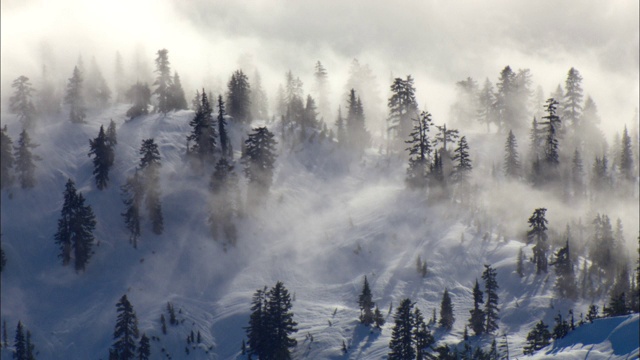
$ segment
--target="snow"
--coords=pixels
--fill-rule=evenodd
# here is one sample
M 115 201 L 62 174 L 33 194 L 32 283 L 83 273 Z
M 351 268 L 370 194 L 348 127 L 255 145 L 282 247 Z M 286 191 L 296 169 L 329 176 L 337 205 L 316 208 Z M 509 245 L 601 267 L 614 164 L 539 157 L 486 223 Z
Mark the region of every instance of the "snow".
M 116 315 L 115 304 L 125 292 L 138 315 L 140 331 L 160 339 L 150 341 L 154 358 L 212 359 L 237 359 L 248 320 L 251 296 L 258 289 L 282 281 L 294 296 L 293 309 L 299 330 L 293 358 L 334 359 L 373 359 L 386 357 L 393 319 L 387 311 L 409 296 L 429 320 L 433 308 L 439 310 L 442 293 L 448 287 L 453 303 L 456 320 L 452 332 L 435 331 L 436 340 L 458 344 L 472 305 L 471 290 L 487 263 L 498 269 L 500 334 L 507 333 L 512 357 L 521 356 L 526 334 L 540 318 L 552 325 L 554 316 L 571 308 L 579 315 L 590 304 L 556 300 L 553 293 L 554 274 L 536 276 L 532 263 L 525 263 L 527 275 L 522 279 L 514 273 L 516 254 L 523 245 L 509 228 L 503 239 L 488 225 L 481 232 L 472 219 L 481 217 L 480 208 L 492 199 L 478 198 L 478 204 L 436 204 L 404 188 L 404 163 L 390 161 L 373 149 L 347 170 L 340 164 L 338 155 L 319 145 L 312 150 L 282 149 L 269 201 L 261 209 L 238 220 L 239 237 L 237 246 L 226 249 L 209 236 L 206 222 L 209 172 L 193 171 L 184 160 L 191 111 L 143 116 L 132 121 L 125 121 L 125 105 L 89 115 L 87 125 L 70 124 L 63 114 L 39 126 L 30 137 L 41 145 L 34 151 L 44 159 L 38 165 L 36 189 L 2 192 L 2 245 L 9 262 L 2 274 L 2 319 L 7 321 L 10 339 L 19 319 L 29 328 L 41 358 L 107 358 Z M 160 237 L 152 234 L 149 222 L 144 221 L 138 250 L 130 246 L 120 213 L 124 212 L 119 187 L 137 166 L 141 140 L 154 137 L 162 157 L 161 181 L 165 231 Z M 599 320 L 580 328 L 533 356 L 567 358 L 632 358 L 638 354 L 638 315 Z M 67 177 L 74 180 L 97 216 L 96 238 L 99 242 L 84 274 L 60 265 L 53 239 Z M 88 140 L 96 136 L 100 125 L 106 126 L 111 118 L 117 123 L 116 160 L 107 190 L 99 191 L 94 186 Z M 367 329 L 358 324 L 357 297 L 367 274 L 375 301 L 387 320 L 381 331 Z M 169 301 L 174 305 L 181 323 L 162 335 L 159 319 Z M 186 355 L 186 338 L 191 331 L 200 331 L 204 342 Z M 424 279 L 414 270 L 417 255 L 428 262 L 429 275 Z M 232 128 L 233 147 L 237 154 L 246 129 Z M 19 129 L 12 116 L 3 116 L 15 142 Z M 470 343 L 488 346 L 492 338 L 471 338 Z M 534 209 L 530 203 L 516 215 Z M 523 230 L 529 213 L 520 217 Z M 343 340 L 349 349 L 346 355 L 341 352 Z M 491 235 L 483 241 L 484 231 Z

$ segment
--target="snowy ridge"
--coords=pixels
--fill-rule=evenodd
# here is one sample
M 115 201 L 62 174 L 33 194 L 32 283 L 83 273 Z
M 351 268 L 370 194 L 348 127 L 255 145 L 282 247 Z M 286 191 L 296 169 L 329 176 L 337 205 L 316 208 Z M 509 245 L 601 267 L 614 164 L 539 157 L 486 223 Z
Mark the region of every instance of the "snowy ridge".
M 336 167 L 333 155 L 284 149 L 278 159 L 276 176 L 269 200 L 263 209 L 238 220 L 238 246 L 226 249 L 209 235 L 207 224 L 209 171 L 195 173 L 184 160 L 192 111 L 147 115 L 126 123 L 123 115 L 127 108 L 119 106 L 89 117 L 87 125 L 72 124 L 65 119 L 53 119 L 31 135 L 40 146 L 33 152 L 45 159 L 37 164 L 37 187 L 28 191 L 13 189 L 13 195 L 2 192 L 2 244 L 9 261 L 2 275 L 2 317 L 11 335 L 19 319 L 31 330 L 40 359 L 106 359 L 116 317 L 115 303 L 126 292 L 138 316 L 140 331 L 159 339 L 151 341 L 153 359 L 238 359 L 248 319 L 251 295 L 258 289 L 282 280 L 295 299 L 292 310 L 299 329 L 293 357 L 315 359 L 377 359 L 386 357 L 392 324 L 391 305 L 394 311 L 402 298 L 412 298 L 428 320 L 434 308 L 438 311 L 445 286 L 451 295 L 456 319 L 451 333 L 433 332 L 439 342 L 458 343 L 468 320 L 473 284 L 488 263 L 497 269 L 500 301 L 500 335 L 507 332 L 512 357 L 520 357 L 527 332 L 540 319 L 551 325 L 557 312 L 586 312 L 587 303 L 556 300 L 553 293 L 554 274 L 536 276 L 532 263 L 526 262 L 526 275 L 522 280 L 515 272 L 516 253 L 524 244 L 510 237 L 500 239 L 489 227 L 486 241 L 473 221 L 481 207 L 438 205 L 404 189 L 404 164 L 389 162 L 373 149 L 347 172 Z M 145 218 L 138 250 L 130 246 L 121 215 L 123 208 L 119 187 L 138 164 L 140 141 L 154 137 L 162 158 L 161 181 L 165 231 L 161 236 L 153 235 Z M 95 235 L 99 243 L 85 273 L 78 274 L 60 265 L 53 237 L 62 202 L 62 192 L 67 178 L 72 178 L 93 209 L 98 221 Z M 596 320 L 536 354 L 535 358 L 557 357 L 566 358 L 632 358 L 638 354 L 638 314 L 629 317 Z M 111 118 L 117 123 L 118 144 L 107 190 L 95 190 L 88 143 Z M 370 281 L 374 300 L 388 320 L 381 331 L 370 331 L 358 324 L 357 299 L 365 274 Z M 159 319 L 169 301 L 176 307 L 179 325 L 168 327 L 168 335 L 162 335 Z M 428 262 L 429 275 L 424 279 L 414 270 L 417 255 Z M 203 341 L 197 346 L 187 346 L 185 339 L 191 331 L 200 331 Z M 233 148 L 238 152 L 244 129 L 233 129 Z M 488 346 L 492 338 L 472 339 L 470 344 Z M 16 139 L 18 124 L 7 121 L 11 137 Z M 344 355 L 341 348 L 343 340 L 350 350 Z M 522 205 L 532 210 L 536 203 Z M 3 348 L 3 358 L 11 355 Z

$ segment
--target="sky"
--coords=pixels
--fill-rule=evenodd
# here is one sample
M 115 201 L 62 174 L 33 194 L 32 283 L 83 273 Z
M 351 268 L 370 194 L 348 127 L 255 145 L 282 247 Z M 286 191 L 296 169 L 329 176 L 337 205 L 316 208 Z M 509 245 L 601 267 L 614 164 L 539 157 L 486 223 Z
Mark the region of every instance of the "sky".
M 134 50 L 145 55 L 151 69 L 156 50 L 167 47 L 173 68 L 179 72 L 188 95 L 203 85 L 222 90 L 232 70 L 256 66 L 261 73 L 267 91 L 272 97 L 288 69 L 305 81 L 305 91 L 310 91 L 314 63 L 320 59 L 328 70 L 335 105 L 341 101 L 349 65 L 354 58 L 371 66 L 377 77 L 381 99 L 387 98 L 391 77 L 414 75 L 420 108 L 428 108 L 436 118 L 446 118 L 455 93 L 455 82 L 470 76 L 482 83 L 486 77 L 495 83 L 502 68 L 509 64 L 513 69 L 530 68 L 534 83 L 541 85 L 546 96 L 565 80 L 569 68 L 576 67 L 582 75 L 585 93 L 594 97 L 604 121 L 631 122 L 639 97 L 639 6 L 637 1 L 519 1 L 505 0 L 448 2 L 431 0 L 365 1 L 284 1 L 137 0 L 87 1 L 77 0 L 3 0 L 1 26 L 1 85 L 4 100 L 10 93 L 10 82 L 21 74 L 37 80 L 44 59 L 53 64 L 61 82 L 70 77 L 73 66 L 81 54 L 86 62 L 94 55 L 107 77 L 114 69 L 115 51 L 120 51 L 126 63 L 132 61 Z

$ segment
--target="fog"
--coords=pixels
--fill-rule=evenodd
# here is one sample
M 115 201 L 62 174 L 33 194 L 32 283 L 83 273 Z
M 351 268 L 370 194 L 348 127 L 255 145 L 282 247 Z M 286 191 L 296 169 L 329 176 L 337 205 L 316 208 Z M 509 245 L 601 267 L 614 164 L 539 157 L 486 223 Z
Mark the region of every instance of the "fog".
M 130 72 L 136 52 L 152 68 L 157 49 L 168 48 L 173 69 L 180 73 L 188 97 L 199 87 L 205 86 L 217 92 L 222 91 L 232 71 L 240 67 L 257 66 L 272 104 L 278 84 L 282 83 L 285 71 L 290 70 L 304 81 L 306 93 L 311 90 L 314 63 L 319 60 L 326 66 L 331 84 L 332 108 L 344 103 L 343 95 L 349 65 L 354 58 L 371 67 L 376 76 L 381 100 L 379 117 L 383 116 L 391 77 L 412 74 L 415 79 L 420 107 L 430 109 L 436 122 L 446 122 L 455 91 L 454 83 L 470 76 L 481 84 L 486 77 L 495 82 L 501 69 L 508 64 L 514 69 L 531 68 L 534 83 L 543 87 L 546 96 L 565 80 L 568 69 L 574 65 L 583 75 L 585 93 L 593 97 L 605 122 L 629 122 L 638 106 L 639 90 L 639 36 L 638 3 L 633 1 L 583 2 L 559 3 L 553 1 L 521 2 L 498 0 L 489 2 L 341 1 L 254 1 L 250 2 L 151 0 L 95 2 L 79 1 L 10 0 L 2 2 L 2 71 L 1 80 L 3 100 L 9 97 L 11 81 L 20 75 L 29 76 L 36 86 L 45 59 L 63 85 L 81 54 L 86 64 L 94 55 L 108 80 L 113 71 L 116 50 L 122 54 L 126 69 Z M 244 69 L 251 78 L 254 72 Z

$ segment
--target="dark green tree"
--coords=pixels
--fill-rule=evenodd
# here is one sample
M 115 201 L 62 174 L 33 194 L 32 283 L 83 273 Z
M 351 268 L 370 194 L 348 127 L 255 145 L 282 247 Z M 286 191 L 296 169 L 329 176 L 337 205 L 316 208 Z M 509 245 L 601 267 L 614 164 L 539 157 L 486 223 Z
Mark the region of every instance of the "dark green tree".
M 21 188 L 25 189 L 34 188 L 36 183 L 35 172 L 36 167 L 34 162 L 42 159 L 30 151 L 40 145 L 32 143 L 26 129 L 24 129 L 20 134 L 14 155 L 15 161 L 15 171 Z
M 485 312 L 481 307 L 484 302 L 483 297 L 483 293 L 480 289 L 479 284 L 477 278 L 473 290 L 473 295 L 474 307 L 470 312 L 471 316 L 469 320 L 469 326 L 474 332 L 476 336 L 484 333 L 486 328 L 485 327 Z
M 498 303 L 499 299 L 497 291 L 499 287 L 496 278 L 497 274 L 496 270 L 491 267 L 491 265 L 485 265 L 485 270 L 482 275 L 485 285 L 485 289 L 486 299 L 484 312 L 486 317 L 485 330 L 488 333 L 492 333 L 498 329 Z
M 413 314 L 414 323 L 413 334 L 413 339 L 415 346 L 416 360 L 421 360 L 427 358 L 427 352 L 430 347 L 435 343 L 435 340 L 425 323 L 424 318 L 420 310 L 416 307 Z
M 225 108 L 225 104 L 221 95 L 219 95 L 218 100 L 218 114 L 217 118 L 218 130 L 220 140 L 221 156 L 233 161 L 233 151 L 230 140 L 227 128 L 226 115 Z
M 248 78 L 243 72 L 242 70 L 236 70 L 232 75 L 227 85 L 228 90 L 227 97 L 227 111 L 230 116 L 232 116 L 235 121 L 241 124 L 249 125 L 252 119 L 251 116 L 251 90 Z
M 194 117 L 189 124 L 192 128 L 191 134 L 186 138 L 190 146 L 188 150 L 190 154 L 196 156 L 202 163 L 213 160 L 214 151 L 216 150 L 217 134 L 214 119 L 212 114 L 213 110 L 209 99 L 204 88 L 200 96 L 198 107 L 196 109 Z
M 264 358 L 267 354 L 268 339 L 267 308 L 267 296 L 268 294 L 266 285 L 264 289 L 258 289 L 253 296 L 251 306 L 251 313 L 248 326 L 245 328 L 248 340 L 247 344 L 249 347 L 249 357 L 255 355 L 259 358 Z
M 399 78 L 395 78 L 390 89 L 392 94 L 388 101 L 389 116 L 388 117 L 388 125 L 389 137 L 392 139 L 397 139 L 401 141 L 410 137 L 412 127 L 411 122 L 418 114 L 418 105 L 416 100 L 414 82 L 412 77 L 409 74 L 405 79 Z
M 411 139 L 404 142 L 410 145 L 406 150 L 409 151 L 409 166 L 407 169 L 407 175 L 405 181 L 408 187 L 413 188 L 424 188 L 427 184 L 427 177 L 432 149 L 430 140 L 428 134 L 433 123 L 429 112 L 422 112 L 417 119 L 413 119 L 414 124 L 413 131 L 409 134 Z
M 527 238 L 529 242 L 535 241 L 535 245 L 533 249 L 534 255 L 533 260 L 536 265 L 537 273 L 546 272 L 548 263 L 547 254 L 548 247 L 546 230 L 548 221 L 545 219 L 546 208 L 537 208 L 529 219 L 528 221 L 530 229 L 527 233 Z
M 445 288 L 442 299 L 441 303 L 439 325 L 448 331 L 452 329 L 455 319 L 453 311 L 453 305 L 449 294 L 448 289 Z
M 373 311 L 375 304 L 372 300 L 372 295 L 366 275 L 364 281 L 362 292 L 359 296 L 358 303 L 360 310 L 360 315 L 359 319 L 361 323 L 367 326 L 371 325 L 374 321 L 374 315 Z
M 523 348 L 523 353 L 526 355 L 530 355 L 550 344 L 551 334 L 548 330 L 548 327 L 541 319 L 535 326 L 528 334 L 526 339 L 528 344 Z
M 515 136 L 510 129 L 505 146 L 505 150 L 504 163 L 503 167 L 505 176 L 511 178 L 519 178 L 521 173 L 521 167 L 519 157 L 517 150 L 517 144 Z
M 143 333 L 140 339 L 137 351 L 137 355 L 136 360 L 149 360 L 151 355 L 151 351 L 149 338 Z
M 554 328 L 552 333 L 552 337 L 557 340 L 563 338 L 568 334 L 571 329 L 570 325 L 569 324 L 566 319 L 565 320 L 559 312 L 558 315 L 554 318 L 555 322 Z
M 36 116 L 36 110 L 32 100 L 32 93 L 35 91 L 32 86 L 28 78 L 24 76 L 21 76 L 12 82 L 12 88 L 14 88 L 14 94 L 11 96 L 9 106 L 12 113 L 17 115 L 19 120 L 24 128 L 29 129 L 33 127 Z
M 15 163 L 15 159 L 13 153 L 13 144 L 12 140 L 8 134 L 7 126 L 5 125 L 2 129 L 0 137 L 0 174 L 1 178 L 0 183 L 0 189 L 10 188 L 13 184 L 15 179 L 13 172 L 13 167 Z
M 161 166 L 160 157 L 158 147 L 153 138 L 143 140 L 139 153 L 142 156 L 140 160 L 139 169 L 141 171 L 145 192 L 145 205 L 152 224 L 152 231 L 156 234 L 161 234 L 163 231 L 163 218 L 160 197 L 161 196 L 159 180 L 159 170 Z
M 121 188 L 122 196 L 125 207 L 125 212 L 121 214 L 124 218 L 126 227 L 129 232 L 129 240 L 133 247 L 137 249 L 137 241 L 141 234 L 140 224 L 141 220 L 140 210 L 144 196 L 144 185 L 137 169 L 135 173 L 132 177 L 128 177 L 125 184 Z
M 559 153 L 558 131 L 559 131 L 561 124 L 560 117 L 556 114 L 556 110 L 558 103 L 554 98 L 550 98 L 546 101 L 545 110 L 548 114 L 542 118 L 547 120 L 539 124 L 546 126 L 546 137 L 544 147 L 544 159 L 546 176 L 552 177 L 550 180 L 557 179 L 558 175 L 557 172 L 557 168 L 560 162 Z
M 556 279 L 556 283 L 555 285 L 556 291 L 561 298 L 576 299 L 578 293 L 574 271 L 570 252 L 569 239 L 567 238 L 565 246 L 558 250 L 555 255 L 555 262 L 550 265 L 555 265 Z
M 90 140 L 90 151 L 88 156 L 94 156 L 93 162 L 94 166 L 93 174 L 95 178 L 96 185 L 99 190 L 105 189 L 109 180 L 109 172 L 114 160 L 114 152 L 109 140 L 105 134 L 103 126 L 101 125 L 98 136 L 94 139 Z
M 416 355 L 413 338 L 414 324 L 414 314 L 412 313 L 413 305 L 410 299 L 403 299 L 398 307 L 394 316 L 394 326 L 392 330 L 391 339 L 389 345 L 390 351 L 388 354 L 388 360 L 406 360 L 415 359 Z
M 345 122 L 347 136 L 350 149 L 357 158 L 361 157 L 365 149 L 369 146 L 370 136 L 365 125 L 365 118 L 363 106 L 360 97 L 357 97 L 354 89 L 351 89 L 347 102 L 347 108 L 348 110 Z
M 155 60 L 157 77 L 153 85 L 157 87 L 152 93 L 157 96 L 157 111 L 161 112 L 165 114 L 172 110 L 173 110 L 172 103 L 172 95 L 171 90 L 173 83 L 171 75 L 170 63 L 168 59 L 168 49 L 162 49 L 157 51 L 157 56 Z
M 297 341 L 290 337 L 293 333 L 297 332 L 297 324 L 293 319 L 294 314 L 290 311 L 292 307 L 290 294 L 282 282 L 278 281 L 274 287 L 269 291 L 267 305 L 268 312 L 267 315 L 267 322 L 270 328 L 270 335 L 268 343 L 270 356 L 266 357 L 268 359 L 281 359 L 286 360 L 291 358 L 290 349 L 296 346 Z
M 583 93 L 581 83 L 583 79 L 578 70 L 572 67 L 568 72 L 565 84 L 565 92 L 564 97 L 562 100 L 562 118 L 569 123 L 575 128 L 579 128 L 579 122 L 581 118 Z
M 184 91 L 182 87 L 180 78 L 177 72 L 174 72 L 173 78 L 169 88 L 169 92 L 170 96 L 169 98 L 170 108 L 173 110 L 184 110 L 188 109 L 187 103 Z
M 458 143 L 458 147 L 454 151 L 453 161 L 456 162 L 454 170 L 452 175 L 454 182 L 459 183 L 466 183 L 468 179 L 470 173 L 472 169 L 471 159 L 469 153 L 469 148 L 468 144 L 466 140 L 466 136 L 462 136 Z
M 24 328 L 21 322 L 19 321 L 16 328 L 16 333 L 14 341 L 14 346 L 13 359 L 18 360 L 28 360 L 27 355 L 27 345 L 25 337 Z
M 628 133 L 627 127 L 625 125 L 621 141 L 621 146 L 619 158 L 620 163 L 619 166 L 621 174 L 623 178 L 629 181 L 634 181 L 634 160 L 632 143 L 631 138 Z
M 125 294 L 121 297 L 116 306 L 118 314 L 113 337 L 114 341 L 110 351 L 117 355 L 117 359 L 122 360 L 135 360 L 136 348 L 137 348 L 136 344 L 139 334 L 137 323 L 138 323 L 136 315 L 132 305 Z
M 139 116 L 148 114 L 149 110 L 148 110 L 151 100 L 151 91 L 148 85 L 145 83 L 136 82 L 126 93 L 126 97 L 132 105 L 127 111 L 126 114 L 129 118 L 131 120 Z
M 83 75 L 77 65 L 73 70 L 73 74 L 68 83 L 65 96 L 65 103 L 70 106 L 70 121 L 73 123 L 83 123 L 86 116 L 85 109 L 83 82 Z
M 107 144 L 111 147 L 113 148 L 117 143 L 117 139 L 116 126 L 115 122 L 111 119 L 109 123 L 108 127 L 106 131 Z
M 241 160 L 244 166 L 244 172 L 249 182 L 251 197 L 255 196 L 260 197 L 269 192 L 273 179 L 273 174 L 277 155 L 275 147 L 277 143 L 274 139 L 274 134 L 269 131 L 266 127 L 253 128 L 253 132 L 249 134 L 248 138 L 244 143 L 245 148 Z
M 376 305 L 373 316 L 375 327 L 379 329 L 385 324 L 385 320 L 383 316 L 378 307 Z

